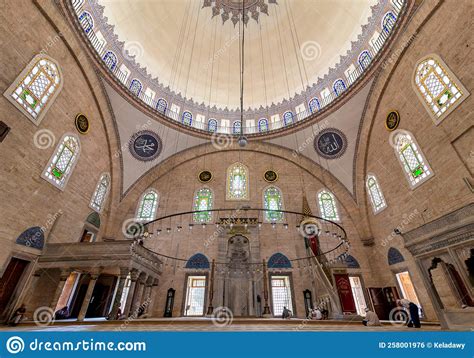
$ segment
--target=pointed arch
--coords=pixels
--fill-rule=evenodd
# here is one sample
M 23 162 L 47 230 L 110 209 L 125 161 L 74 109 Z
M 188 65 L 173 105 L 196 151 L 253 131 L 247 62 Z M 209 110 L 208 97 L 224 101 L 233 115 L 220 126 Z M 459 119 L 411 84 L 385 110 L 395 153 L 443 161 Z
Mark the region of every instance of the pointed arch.
M 360 265 L 358 261 L 351 255 L 347 255 L 345 259 L 345 263 L 346 263 L 348 268 L 360 268 Z
M 31 227 L 26 230 L 20 234 L 16 240 L 16 244 L 37 249 L 41 250 L 44 246 L 45 240 L 43 228 L 36 226 L 35 227 Z
M 227 181 L 226 200 L 249 200 L 249 174 L 248 169 L 243 163 L 237 162 L 228 167 L 227 172 Z
M 291 261 L 283 254 L 279 252 L 274 254 L 268 259 L 267 266 L 269 269 L 282 268 L 292 268 Z
M 387 256 L 388 264 L 391 265 L 392 265 L 403 262 L 405 261 L 403 256 L 398 249 L 394 248 L 395 247 L 390 247 L 388 251 Z
M 374 214 L 378 213 L 387 207 L 385 199 L 377 179 L 374 174 L 369 173 L 366 180 L 366 184 L 369 197 L 373 210 Z
M 210 268 L 210 264 L 208 259 L 204 254 L 200 253 L 197 253 L 190 257 L 186 263 L 185 268 L 190 269 L 208 269 Z
M 203 211 L 205 212 L 194 213 L 194 221 L 200 223 L 208 223 L 212 221 L 212 211 L 204 211 L 207 210 L 212 210 L 213 206 L 213 191 L 207 187 L 203 187 L 195 191 L 193 209 L 195 211 Z
M 110 183 L 111 181 L 109 173 L 103 173 L 100 178 L 96 186 L 96 188 L 92 196 L 89 206 L 94 210 L 100 213 L 107 198 L 109 191 Z
M 44 116 L 58 95 L 62 88 L 63 83 L 61 70 L 57 62 L 49 56 L 40 54 L 34 57 L 5 92 L 4 95 L 9 101 L 36 125 L 39 125 Z
M 326 189 L 324 189 L 319 191 L 317 195 L 319 208 L 321 217 L 328 220 L 335 221 L 340 221 L 340 218 L 334 195 Z
M 284 217 L 284 213 L 280 212 L 276 212 L 273 210 L 283 210 L 283 198 L 281 190 L 277 186 L 271 185 L 265 188 L 263 192 L 263 206 L 266 210 L 264 213 L 264 218 L 266 222 L 279 222 L 283 221 Z
M 80 155 L 80 142 L 76 135 L 68 133 L 63 136 L 56 147 L 54 152 L 44 170 L 41 177 L 63 191 L 71 175 Z
M 137 208 L 136 219 L 140 221 L 150 221 L 155 219 L 157 211 L 159 198 L 158 192 L 154 189 L 149 189 L 144 192 L 140 198 Z

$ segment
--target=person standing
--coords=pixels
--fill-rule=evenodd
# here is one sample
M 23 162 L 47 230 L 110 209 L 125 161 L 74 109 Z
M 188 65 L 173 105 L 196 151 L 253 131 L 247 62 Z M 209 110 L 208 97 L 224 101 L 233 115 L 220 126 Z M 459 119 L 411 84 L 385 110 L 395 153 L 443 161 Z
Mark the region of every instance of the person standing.
M 396 301 L 397 305 L 401 306 L 408 310 L 409 314 L 409 320 L 407 326 L 410 327 L 420 328 L 421 324 L 419 314 L 419 310 L 418 306 L 414 303 L 406 299 L 399 299 Z

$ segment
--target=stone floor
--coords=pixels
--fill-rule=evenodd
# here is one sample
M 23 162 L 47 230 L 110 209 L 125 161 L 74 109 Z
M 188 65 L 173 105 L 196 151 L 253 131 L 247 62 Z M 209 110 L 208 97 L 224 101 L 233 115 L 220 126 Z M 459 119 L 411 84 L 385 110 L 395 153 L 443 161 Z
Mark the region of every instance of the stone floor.
M 31 331 L 152 331 L 421 331 L 440 331 L 441 329 L 438 323 L 424 323 L 421 329 L 409 328 L 399 323 L 392 323 L 388 321 L 382 321 L 382 327 L 365 327 L 358 321 L 348 321 L 334 320 L 316 321 L 297 319 L 284 320 L 280 319 L 239 319 L 225 320 L 221 322 L 208 318 L 171 318 L 169 319 L 147 319 L 123 321 L 107 321 L 103 319 L 88 319 L 83 322 L 71 321 L 57 321 L 49 325 L 40 326 L 32 322 L 25 322 L 16 327 L 1 326 L 0 330 Z

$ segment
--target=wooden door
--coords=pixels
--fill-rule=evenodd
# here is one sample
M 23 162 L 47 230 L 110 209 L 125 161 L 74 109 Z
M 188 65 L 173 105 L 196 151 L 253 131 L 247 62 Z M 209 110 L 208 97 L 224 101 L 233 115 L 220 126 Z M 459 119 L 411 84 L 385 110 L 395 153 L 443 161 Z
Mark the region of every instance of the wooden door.
M 3 314 L 9 303 L 14 293 L 24 271 L 29 262 L 27 261 L 16 258 L 12 258 L 9 263 L 0 281 L 0 314 L 4 315 Z
M 356 309 L 349 278 L 348 274 L 334 274 L 336 286 L 340 300 L 343 313 L 347 313 L 354 314 L 356 313 Z

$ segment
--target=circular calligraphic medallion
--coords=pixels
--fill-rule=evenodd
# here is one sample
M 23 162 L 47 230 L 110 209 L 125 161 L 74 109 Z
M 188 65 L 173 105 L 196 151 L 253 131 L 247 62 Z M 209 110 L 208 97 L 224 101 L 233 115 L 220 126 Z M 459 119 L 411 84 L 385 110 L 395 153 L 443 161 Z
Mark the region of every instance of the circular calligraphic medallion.
M 396 111 L 393 111 L 389 112 L 386 118 L 385 125 L 387 130 L 391 131 L 395 130 L 398 126 L 400 121 L 400 116 L 398 112 Z
M 274 182 L 278 180 L 278 176 L 276 172 L 272 170 L 268 170 L 264 173 L 264 177 L 265 181 L 270 182 Z
M 160 155 L 162 148 L 162 142 L 159 136 L 155 133 L 151 131 L 146 130 L 135 133 L 131 138 L 129 144 L 129 149 L 132 156 L 138 160 L 143 161 L 151 161 L 155 159 Z
M 201 182 L 205 183 L 211 181 L 212 179 L 212 173 L 210 171 L 204 170 L 206 171 L 201 171 L 198 176 L 198 180 Z
M 90 127 L 89 121 L 87 117 L 83 114 L 80 113 L 76 115 L 75 120 L 75 124 L 77 131 L 81 134 L 85 134 L 89 131 Z
M 317 153 L 322 157 L 328 159 L 335 159 L 341 157 L 345 152 L 347 148 L 347 141 L 346 137 L 343 132 L 337 129 L 333 128 L 327 128 L 319 133 L 314 140 L 314 147 Z

